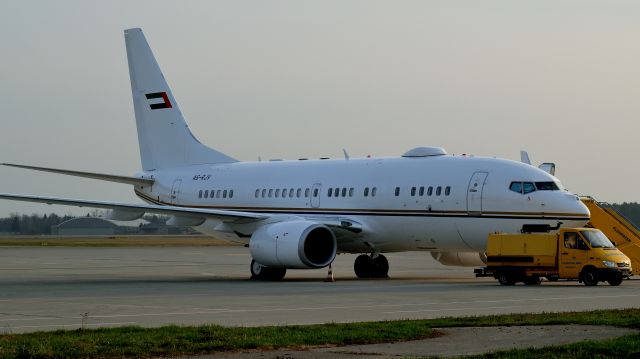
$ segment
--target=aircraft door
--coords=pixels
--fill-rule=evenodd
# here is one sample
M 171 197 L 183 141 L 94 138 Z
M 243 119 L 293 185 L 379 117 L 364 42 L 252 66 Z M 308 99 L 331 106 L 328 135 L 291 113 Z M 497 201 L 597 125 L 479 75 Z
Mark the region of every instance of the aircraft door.
M 311 207 L 316 208 L 318 208 L 320 205 L 321 188 L 321 184 L 317 183 L 314 183 L 312 187 L 310 195 L 310 199 Z
M 170 199 L 170 203 L 173 204 L 177 204 L 178 202 L 181 185 L 182 181 L 181 179 L 178 179 L 174 181 L 171 192 Z
M 479 215 L 482 211 L 482 195 L 484 186 L 488 173 L 486 172 L 475 172 L 472 176 L 468 186 L 467 199 L 467 207 L 468 213 L 478 214 Z

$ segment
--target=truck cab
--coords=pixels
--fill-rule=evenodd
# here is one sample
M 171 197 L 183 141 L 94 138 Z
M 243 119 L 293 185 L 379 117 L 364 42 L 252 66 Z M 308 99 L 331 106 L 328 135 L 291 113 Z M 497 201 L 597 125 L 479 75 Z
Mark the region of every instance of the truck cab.
M 600 281 L 606 281 L 620 284 L 623 278 L 631 275 L 630 259 L 619 251 L 615 246 L 600 230 L 592 228 L 582 228 L 578 229 L 566 229 L 560 230 L 558 244 L 559 278 L 577 278 L 587 285 L 595 285 Z

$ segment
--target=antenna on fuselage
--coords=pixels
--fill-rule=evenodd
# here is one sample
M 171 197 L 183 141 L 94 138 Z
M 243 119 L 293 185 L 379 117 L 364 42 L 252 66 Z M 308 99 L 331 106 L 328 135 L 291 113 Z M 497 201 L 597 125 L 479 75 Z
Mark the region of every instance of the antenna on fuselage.
M 348 154 L 346 149 L 343 148 L 343 152 L 345 159 L 345 160 L 349 160 L 350 158 L 349 154 Z

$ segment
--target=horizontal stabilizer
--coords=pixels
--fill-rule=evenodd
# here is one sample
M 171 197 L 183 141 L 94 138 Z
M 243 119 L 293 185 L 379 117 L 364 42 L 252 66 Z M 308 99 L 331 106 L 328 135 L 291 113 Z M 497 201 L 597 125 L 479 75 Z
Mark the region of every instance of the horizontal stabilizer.
M 31 166 L 15 164 L 3 163 L 1 165 L 12 167 L 60 174 L 94 179 L 140 186 L 151 186 L 155 180 L 142 178 L 125 176 L 96 173 L 77 171 Z

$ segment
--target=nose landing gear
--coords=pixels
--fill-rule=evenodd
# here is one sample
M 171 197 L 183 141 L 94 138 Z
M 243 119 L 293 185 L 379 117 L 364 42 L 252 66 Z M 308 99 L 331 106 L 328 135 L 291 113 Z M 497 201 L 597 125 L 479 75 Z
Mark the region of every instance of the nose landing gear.
M 354 269 L 355 273 L 358 278 L 388 278 L 389 264 L 387 259 L 383 254 L 371 255 L 371 256 L 363 254 L 357 257 L 354 263 Z

